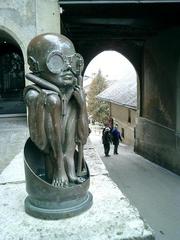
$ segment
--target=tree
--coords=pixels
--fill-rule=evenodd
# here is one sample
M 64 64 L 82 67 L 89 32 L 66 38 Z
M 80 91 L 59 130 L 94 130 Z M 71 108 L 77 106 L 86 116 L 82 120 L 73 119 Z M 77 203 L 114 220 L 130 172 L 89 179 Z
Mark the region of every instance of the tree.
M 89 113 L 95 121 L 102 122 L 107 122 L 107 121 L 109 117 L 109 105 L 107 102 L 101 101 L 96 98 L 97 95 L 107 88 L 107 83 L 106 79 L 102 74 L 100 69 L 97 74 L 92 81 L 92 82 L 90 85 L 89 91 L 88 91 L 87 95 L 88 101 L 87 99 L 88 107 L 88 111 Z

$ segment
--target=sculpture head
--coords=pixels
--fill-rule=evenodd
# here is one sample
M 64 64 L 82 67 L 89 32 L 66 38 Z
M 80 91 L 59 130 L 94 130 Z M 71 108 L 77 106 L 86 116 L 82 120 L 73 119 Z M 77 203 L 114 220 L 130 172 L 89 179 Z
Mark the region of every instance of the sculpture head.
M 81 73 L 83 68 L 83 59 L 80 54 L 76 53 L 73 43 L 66 37 L 62 35 L 51 33 L 45 33 L 47 34 L 42 34 L 32 39 L 28 46 L 27 53 L 28 58 L 28 62 L 30 69 L 33 73 L 38 73 L 42 77 L 47 78 L 45 79 L 51 81 L 60 86 L 65 85 L 71 85 L 74 83 L 74 79 L 78 77 L 76 76 Z

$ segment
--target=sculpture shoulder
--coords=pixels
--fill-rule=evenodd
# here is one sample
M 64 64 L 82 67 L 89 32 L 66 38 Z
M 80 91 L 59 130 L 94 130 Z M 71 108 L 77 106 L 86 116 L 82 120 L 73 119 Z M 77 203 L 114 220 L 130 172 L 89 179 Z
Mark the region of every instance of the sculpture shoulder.
M 43 90 L 35 84 L 31 84 L 33 85 L 29 85 L 24 88 L 23 95 L 25 97 L 27 93 L 28 92 L 32 90 L 34 90 L 39 93 Z

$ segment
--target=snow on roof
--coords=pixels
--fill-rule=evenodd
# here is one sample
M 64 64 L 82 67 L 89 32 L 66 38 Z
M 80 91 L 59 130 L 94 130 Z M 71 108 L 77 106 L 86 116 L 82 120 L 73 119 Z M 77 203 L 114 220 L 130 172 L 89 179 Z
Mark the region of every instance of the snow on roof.
M 137 80 L 127 76 L 119 81 L 118 81 L 109 87 L 99 94 L 97 96 L 98 99 L 110 102 L 130 108 L 135 109 L 137 109 Z

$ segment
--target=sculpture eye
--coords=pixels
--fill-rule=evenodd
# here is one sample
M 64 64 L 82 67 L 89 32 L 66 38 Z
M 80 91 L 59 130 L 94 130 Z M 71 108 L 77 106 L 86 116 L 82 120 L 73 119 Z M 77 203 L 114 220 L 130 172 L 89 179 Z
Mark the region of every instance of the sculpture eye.
M 49 55 L 46 62 L 47 67 L 49 70 L 51 72 L 55 74 L 56 74 L 60 73 L 63 68 L 64 64 L 64 60 L 62 56 L 59 54 L 53 53 Z
M 74 72 L 79 71 L 81 72 L 83 70 L 84 66 L 84 61 L 81 55 L 77 53 L 75 54 L 71 57 L 71 65 Z
M 84 66 L 84 60 L 82 56 L 78 53 L 76 53 L 76 56 L 77 66 L 80 70 L 81 72 L 83 70 Z

